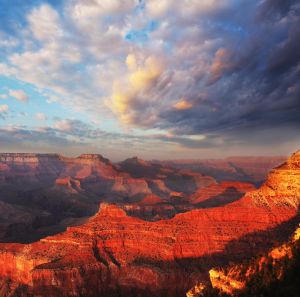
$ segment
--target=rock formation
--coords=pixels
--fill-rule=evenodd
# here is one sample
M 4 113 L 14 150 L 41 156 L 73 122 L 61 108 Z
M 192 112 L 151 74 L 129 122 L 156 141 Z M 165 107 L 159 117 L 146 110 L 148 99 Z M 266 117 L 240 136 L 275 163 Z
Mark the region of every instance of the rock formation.
M 299 285 L 300 245 L 300 227 L 298 227 L 292 237 L 288 242 L 273 248 L 265 254 L 239 264 L 235 264 L 221 269 L 216 268 L 209 270 L 210 282 L 206 284 L 200 283 L 187 292 L 186 297 L 204 297 L 237 296 L 235 297 L 244 296 L 252 297 L 261 296 L 284 296 L 295 297 L 299 296 Z
M 258 186 L 264 181 L 269 171 L 276 166 L 277 166 L 286 160 L 286 157 L 230 157 L 223 159 L 211 159 L 189 160 L 183 160 L 167 161 L 157 162 L 160 164 L 165 164 L 176 168 L 183 169 L 187 169 L 202 173 L 214 177 L 218 181 L 236 181 L 255 182 Z
M 196 283 L 205 279 L 209 270 L 215 266 L 223 265 L 232 260 L 240 260 L 257 252 L 266 250 L 277 240 L 289 234 L 295 222 L 299 200 L 299 157 L 300 153 L 296 153 L 283 165 L 272 172 L 262 189 L 249 193 L 240 199 L 220 207 L 196 209 L 176 215 L 170 219 L 151 222 L 126 215 L 125 211 L 116 205 L 102 204 L 98 213 L 82 225 L 68 228 L 66 232 L 42 239 L 38 242 L 26 245 L 18 244 L 0 244 L 0 273 L 3 283 L 10 282 L 36 296 L 85 296 L 89 297 L 100 296 L 183 296 L 187 290 Z M 139 204 L 160 204 L 158 197 L 149 197 Z M 271 184 L 272 188 L 265 190 L 265 186 Z M 287 192 L 283 196 L 285 188 Z
M 136 158 L 130 159 L 116 166 L 107 159 L 98 154 L 84 154 L 76 158 L 68 158 L 55 154 L 0 154 L 0 199 L 3 211 L 9 207 L 10 218 L 5 219 L 5 223 L 0 220 L 0 241 L 7 241 L 29 242 L 65 230 L 65 221 L 74 221 L 78 218 L 94 215 L 101 201 L 108 202 L 120 203 L 129 211 L 135 207 L 135 215 L 139 215 L 150 220 L 172 217 L 178 212 L 189 210 L 191 208 L 184 206 L 174 208 L 172 202 L 165 206 L 157 206 L 155 211 L 148 210 L 150 206 L 141 204 L 143 209 L 139 210 L 139 201 L 150 195 L 157 195 L 163 199 L 170 201 L 174 191 L 181 189 L 180 195 L 184 197 L 192 194 L 199 189 L 216 183 L 213 178 L 197 173 L 174 169 L 159 165 L 154 165 L 150 163 Z M 27 236 L 22 235 L 26 230 Z M 182 200 L 182 204 L 187 202 Z

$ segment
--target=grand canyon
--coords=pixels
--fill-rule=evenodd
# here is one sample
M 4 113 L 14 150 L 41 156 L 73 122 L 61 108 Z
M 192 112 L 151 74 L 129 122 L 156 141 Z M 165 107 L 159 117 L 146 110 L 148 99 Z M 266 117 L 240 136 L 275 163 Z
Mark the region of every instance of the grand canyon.
M 135 157 L 115 164 L 100 155 L 82 155 L 76 158 L 68 158 L 60 155 L 30 154 L 0 154 L 1 198 L 1 233 L 0 256 L 1 296 L 183 296 L 189 293 L 196 284 L 208 283 L 212 270 L 234 263 L 239 263 L 286 241 L 293 233 L 299 223 L 298 211 L 300 192 L 300 152 L 296 152 L 282 163 L 283 157 L 260 157 L 256 163 L 252 158 L 234 158 L 236 165 L 229 167 L 227 160 L 195 161 L 189 170 L 188 162 L 178 161 L 172 167 L 169 162 L 145 161 Z M 229 179 L 235 174 L 235 181 L 221 180 L 227 170 Z M 201 165 L 206 167 L 206 174 L 199 173 Z M 278 167 L 267 171 L 277 163 Z
M 300 297 L 300 49 L 300 0 L 17 0 L 0 0 L 0 297 Z

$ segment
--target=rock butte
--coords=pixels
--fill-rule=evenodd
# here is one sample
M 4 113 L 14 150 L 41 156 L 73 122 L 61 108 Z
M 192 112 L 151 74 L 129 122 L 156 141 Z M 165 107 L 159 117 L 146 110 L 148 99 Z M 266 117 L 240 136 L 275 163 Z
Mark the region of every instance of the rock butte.
M 292 227 L 289 223 L 297 214 L 300 195 L 300 152 L 297 152 L 285 163 L 271 172 L 265 184 L 259 189 L 246 194 L 243 198 L 221 207 L 198 209 L 179 214 L 170 219 L 151 222 L 128 216 L 125 211 L 116 205 L 102 204 L 98 213 L 81 226 L 69 227 L 66 232 L 42 239 L 38 242 L 26 245 L 18 244 L 0 244 L 0 274 L 2 278 L 2 288 L 7 288 L 8 279 L 12 285 L 10 290 L 19 290 L 35 296 L 107 296 L 184 296 L 186 291 L 196 283 L 206 278 L 211 267 L 224 264 L 229 260 L 238 259 L 267 248 L 278 239 L 272 231 L 280 226 L 283 234 L 291 232 Z

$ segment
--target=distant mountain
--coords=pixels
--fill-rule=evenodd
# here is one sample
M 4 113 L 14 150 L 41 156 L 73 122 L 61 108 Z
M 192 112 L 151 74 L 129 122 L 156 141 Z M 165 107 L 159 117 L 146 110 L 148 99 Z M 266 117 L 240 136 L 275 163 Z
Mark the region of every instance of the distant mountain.
M 232 157 L 221 159 L 211 159 L 189 160 L 181 160 L 159 161 L 155 161 L 156 163 L 163 164 L 176 168 L 183 169 L 187 169 L 214 177 L 218 181 L 238 181 L 253 182 L 257 185 L 260 185 L 265 179 L 269 170 L 279 165 L 285 161 L 286 157 L 281 156 L 275 157 Z

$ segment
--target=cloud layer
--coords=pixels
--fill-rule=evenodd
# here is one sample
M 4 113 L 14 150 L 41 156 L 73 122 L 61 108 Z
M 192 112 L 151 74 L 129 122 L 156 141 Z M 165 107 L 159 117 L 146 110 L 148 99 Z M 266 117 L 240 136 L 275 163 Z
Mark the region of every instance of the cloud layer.
M 259 148 L 290 141 L 298 145 L 297 136 L 300 126 L 300 1 L 212 0 L 199 1 L 185 0 L 123 0 L 67 0 L 63 1 L 38 1 L 27 10 L 20 23 L 18 32 L 8 25 L 0 27 L 1 45 L 0 75 L 11 77 L 31 84 L 48 97 L 49 102 L 55 101 L 75 111 L 82 112 L 105 121 L 114 121 L 123 128 L 125 132 L 113 132 L 121 139 L 130 135 L 135 142 L 135 135 L 130 128 L 158 141 L 188 148 L 225 148 L 229 146 L 242 148 L 249 146 Z M 71 131 L 73 136 L 91 138 L 96 133 L 98 138 L 107 136 L 95 127 L 89 128 L 63 119 L 48 127 L 64 133 L 63 138 Z M 10 89 L 8 95 L 22 101 L 27 101 L 29 97 L 23 90 Z M 44 121 L 52 115 L 37 112 L 36 117 L 39 121 Z

